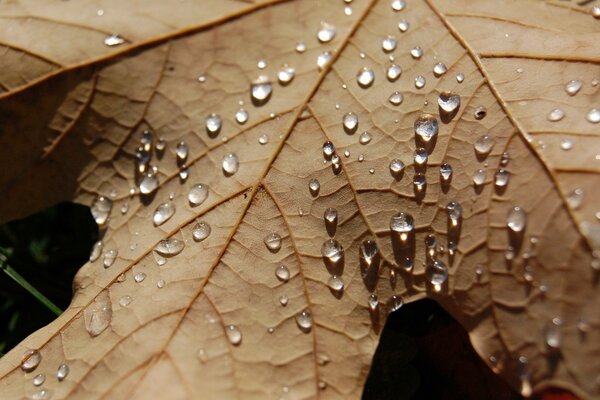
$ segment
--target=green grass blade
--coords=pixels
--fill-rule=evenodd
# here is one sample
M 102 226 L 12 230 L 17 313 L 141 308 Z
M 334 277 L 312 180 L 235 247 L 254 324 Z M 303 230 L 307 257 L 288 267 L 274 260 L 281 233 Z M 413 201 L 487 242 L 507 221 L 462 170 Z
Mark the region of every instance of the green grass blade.
M 64 312 L 53 303 L 40 292 L 15 270 L 7 264 L 5 256 L 2 254 L 0 254 L 0 268 L 11 278 L 23 288 L 29 292 L 33 296 L 51 311 L 58 316 Z

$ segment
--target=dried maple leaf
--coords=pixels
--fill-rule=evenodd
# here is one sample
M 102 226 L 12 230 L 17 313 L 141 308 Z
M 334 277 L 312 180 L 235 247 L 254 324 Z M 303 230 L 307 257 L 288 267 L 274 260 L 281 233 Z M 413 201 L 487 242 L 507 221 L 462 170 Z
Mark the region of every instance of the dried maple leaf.
M 104 236 L 76 277 L 73 303 L 57 320 L 29 337 L 1 360 L 0 398 L 123 399 L 152 398 L 359 398 L 387 312 L 424 296 L 436 299 L 466 327 L 475 348 L 490 366 L 526 395 L 550 386 L 566 388 L 582 398 L 600 397 L 598 258 L 600 227 L 597 217 L 599 153 L 599 9 L 590 2 L 428 0 L 290 1 L 216 1 L 171 3 L 151 1 L 94 5 L 89 2 L 4 2 L 0 7 L 3 22 L 0 112 L 2 219 L 16 218 L 65 199 L 90 205 Z

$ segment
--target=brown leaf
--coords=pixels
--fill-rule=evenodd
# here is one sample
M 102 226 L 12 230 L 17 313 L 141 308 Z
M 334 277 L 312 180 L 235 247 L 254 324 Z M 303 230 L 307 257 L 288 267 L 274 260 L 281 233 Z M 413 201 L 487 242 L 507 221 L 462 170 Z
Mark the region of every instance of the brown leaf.
M 2 168 L 0 219 L 16 218 L 65 199 L 91 205 L 103 232 L 101 252 L 76 275 L 74 301 L 61 317 L 20 344 L 0 362 L 2 399 L 40 395 L 30 380 L 40 372 L 48 376 L 42 387 L 55 398 L 194 398 L 359 398 L 386 314 L 398 304 L 428 297 L 436 299 L 467 328 L 474 347 L 488 364 L 526 395 L 550 386 L 568 389 L 581 398 L 600 397 L 597 272 L 600 225 L 597 216 L 599 150 L 597 135 L 599 33 L 589 4 L 524 1 L 413 0 L 396 12 L 388 1 L 318 2 L 299 0 L 275 4 L 213 1 L 167 7 L 166 2 L 121 5 L 98 19 L 95 5 L 82 17 L 82 6 L 69 1 L 31 11 L 8 2 L 0 11 L 11 27 L 2 34 L 6 48 L 0 80 L 7 92 L 0 101 Z M 426 145 L 428 165 L 414 165 L 416 119 L 428 113 L 441 121 L 438 136 Z M 381 265 L 363 278 L 367 264 L 359 259 L 360 245 L 367 239 L 377 243 Z M 413 215 L 415 229 L 405 237 L 390 232 L 390 220 L 398 211 Z M 251 84 L 262 74 L 270 78 L 272 93 L 263 100 L 251 97 Z M 24 351 L 38 349 L 43 361 L 29 373 L 19 369 Z M 343 257 L 323 258 L 322 247 L 332 235 L 343 248 Z M 159 189 L 140 195 L 143 178 L 156 165 Z M 460 94 L 460 108 L 446 114 L 438 105 L 438 98 Z M 121 49 L 103 46 L 105 34 L 117 32 L 127 41 Z M 349 111 L 359 117 L 357 132 L 346 132 L 341 121 Z M 445 207 L 452 201 L 460 203 L 463 215 L 454 226 Z M 323 143 L 329 140 L 337 147 L 338 164 L 324 158 Z M 517 223 L 514 206 L 525 212 L 526 222 L 511 233 L 506 222 Z M 290 83 L 276 82 L 283 64 L 295 69 Z M 398 80 L 385 78 L 392 58 L 403 70 Z M 150 152 L 139 151 L 144 130 L 154 134 Z M 223 120 L 220 130 L 207 130 L 207 120 L 213 112 Z M 389 34 L 397 38 L 397 48 L 386 53 L 381 43 Z M 439 177 L 442 162 L 452 165 L 452 178 L 446 183 Z M 407 164 L 403 174 L 389 174 L 393 158 Z M 444 265 L 434 282 L 434 258 L 446 264 L 449 277 L 444 282 Z M 71 371 L 62 382 L 55 378 L 57 368 L 65 362 Z M 329 206 L 337 210 L 337 221 L 324 223 L 324 214 Z M 202 188 L 190 202 L 189 192 L 198 183 L 209 191 L 202 203 Z M 190 151 L 177 162 L 176 147 L 183 141 Z M 331 51 L 331 62 L 318 69 L 317 58 Z M 378 295 L 377 312 L 369 311 L 369 294 Z M 576 94 L 565 89 L 570 80 L 582 81 Z M 248 121 L 236 122 L 235 115 L 240 108 L 248 112 Z M 416 174 L 428 182 L 421 191 L 413 182 Z M 291 274 L 288 281 L 275 273 L 283 265 Z M 175 213 L 163 223 L 156 223 L 155 212 L 167 215 Z M 317 179 L 321 188 L 309 190 L 310 180 Z M 415 80 L 420 74 L 426 83 L 420 89 Z M 356 77 L 366 67 L 362 87 Z M 438 245 L 426 248 L 432 234 Z

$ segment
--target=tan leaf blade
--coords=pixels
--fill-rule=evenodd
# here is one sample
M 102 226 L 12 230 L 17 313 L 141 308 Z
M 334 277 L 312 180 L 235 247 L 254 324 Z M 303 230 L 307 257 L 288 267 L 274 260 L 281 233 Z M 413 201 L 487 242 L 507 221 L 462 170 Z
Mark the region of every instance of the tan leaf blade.
M 172 12 L 157 2 L 137 25 L 132 46 L 114 54 L 103 48 L 83 58 L 77 42 L 68 49 L 79 56 L 47 70 L 30 61 L 22 63 L 21 81 L 0 77 L 8 93 L 0 100 L 2 158 L 0 184 L 7 198 L 0 206 L 0 220 L 21 216 L 65 199 L 92 205 L 103 233 L 101 250 L 76 275 L 74 301 L 61 317 L 20 344 L 0 362 L 1 398 L 48 395 L 54 398 L 110 399 L 161 398 L 359 398 L 386 315 L 397 304 L 431 296 L 463 323 L 481 357 L 525 395 L 548 386 L 565 387 L 583 398 L 600 397 L 597 272 L 600 225 L 598 221 L 599 116 L 598 20 L 592 16 L 591 5 L 529 1 L 416 0 L 404 2 L 355 0 L 349 4 L 298 0 L 279 4 L 222 2 Z M 427 145 L 427 165 L 415 165 L 415 150 L 424 144 L 415 137 L 415 120 L 428 113 L 440 120 L 439 134 Z M 404 237 L 390 231 L 390 219 L 400 211 L 414 217 L 414 229 Z M 4 33 L 3 42 L 25 41 L 20 47 L 35 49 L 36 29 Z M 369 273 L 360 247 L 377 245 L 379 266 Z M 20 368 L 24 351 L 38 350 L 43 360 L 27 372 Z M 460 95 L 460 107 L 448 116 L 438 104 L 438 98 Z M 123 29 L 140 7 L 132 3 L 110 26 Z M 458 201 L 463 212 L 453 226 L 446 206 Z M 359 119 L 355 133 L 341 123 L 349 111 Z M 153 165 L 160 186 L 149 194 L 139 193 L 152 179 Z M 446 162 L 452 166 L 452 178 L 444 182 L 439 167 Z M 50 53 L 60 51 L 60 37 L 45 40 Z M 402 67 L 401 77 L 385 77 L 392 62 Z M 335 159 L 324 158 L 324 142 L 335 144 Z M 389 173 L 394 158 L 407 165 L 402 173 Z M 69 366 L 68 376 L 58 381 L 55 374 L 61 363 Z M 47 376 L 41 388 L 30 383 L 40 372 Z M 265 86 L 250 87 L 261 74 L 270 78 Z M 527 218 L 520 228 L 517 213 L 507 217 L 516 206 Z M 13 49 L 0 58 L 14 66 Z M 316 60 L 330 54 L 330 62 L 319 67 Z M 511 234 L 507 222 L 517 226 Z

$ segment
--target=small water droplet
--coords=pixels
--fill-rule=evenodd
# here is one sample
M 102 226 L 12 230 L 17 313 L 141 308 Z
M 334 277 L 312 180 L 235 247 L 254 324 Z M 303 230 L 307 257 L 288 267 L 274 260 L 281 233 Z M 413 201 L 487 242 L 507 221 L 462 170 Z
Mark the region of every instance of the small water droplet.
M 177 144 L 175 151 L 178 163 L 180 163 L 181 164 L 185 162 L 188 156 L 189 150 L 189 148 L 185 142 L 182 141 Z
M 425 86 L 426 82 L 426 78 L 423 76 L 420 75 L 416 77 L 414 83 L 416 88 L 419 89 L 423 88 Z
M 390 301 L 390 312 L 393 312 L 401 308 L 404 304 L 404 302 L 401 296 L 396 295 L 392 295 Z
M 425 143 L 427 143 L 437 135 L 439 130 L 439 122 L 433 115 L 429 114 L 423 114 L 415 120 L 414 127 L 415 133 L 419 139 Z
M 197 206 L 202 204 L 207 198 L 209 194 L 208 187 L 207 185 L 201 183 L 192 186 L 188 194 L 188 199 L 189 203 L 193 206 Z
M 295 48 L 296 52 L 300 53 L 304 53 L 305 52 L 307 48 L 305 43 L 303 42 L 298 42 Z
M 272 93 L 273 88 L 271 83 L 268 77 L 264 75 L 260 75 L 256 80 L 252 82 L 251 87 L 251 98 L 254 104 L 259 105 L 266 103 L 269 99 Z
M 212 113 L 211 113 L 206 120 L 206 129 L 209 134 L 209 135 L 216 136 L 220 131 L 222 127 L 222 119 L 218 114 Z
M 562 337 L 561 330 L 562 320 L 558 318 L 553 318 L 546 328 L 544 335 L 545 335 L 545 341 L 547 346 L 552 350 L 557 350 L 561 347 L 562 341 Z
M 118 254 L 118 251 L 114 249 L 111 249 L 104 254 L 103 262 L 104 268 L 108 268 L 113 265 L 115 261 Z
M 226 328 L 226 334 L 229 341 L 232 345 L 236 346 L 240 344 L 242 340 L 242 334 L 239 328 L 235 325 L 228 325 Z
M 346 133 L 351 134 L 353 133 L 357 130 L 359 121 L 357 115 L 351 112 L 347 112 L 343 117 L 343 126 Z
M 392 93 L 388 99 L 389 103 L 395 106 L 396 106 L 400 105 L 403 101 L 403 95 L 398 91 L 396 91 Z
M 259 136 L 258 140 L 259 144 L 264 145 L 268 144 L 269 140 L 269 136 L 266 134 L 262 134 L 264 135 Z
M 298 326 L 302 331 L 306 333 L 310 331 L 312 328 L 312 317 L 311 313 L 307 310 L 304 310 L 296 315 L 296 322 Z
M 98 196 L 94 202 L 91 207 L 91 213 L 96 223 L 101 226 L 105 224 L 109 218 L 112 207 L 113 201 L 105 196 Z
M 282 245 L 282 239 L 281 235 L 275 232 L 273 232 L 269 234 L 263 239 L 264 243 L 269 250 L 273 252 L 276 252 L 280 250 Z
M 567 151 L 572 149 L 573 145 L 573 141 L 569 138 L 563 138 L 560 143 L 560 148 L 563 150 Z
M 362 88 L 367 88 L 371 86 L 373 84 L 375 77 L 373 70 L 367 67 L 362 67 L 358 72 L 356 76 L 357 81 L 358 85 Z
M 409 22 L 405 21 L 400 21 L 398 24 L 398 30 L 403 33 L 407 31 L 408 30 L 410 26 Z
M 405 0 L 392 0 L 391 5 L 392 9 L 395 11 L 401 11 L 406 7 L 406 3 Z
M 332 290 L 336 292 L 340 292 L 343 291 L 344 287 L 344 283 L 342 279 L 336 275 L 332 275 L 328 280 L 328 287 Z
M 464 80 L 465 78 L 463 73 L 457 73 L 456 78 L 457 82 L 460 83 L 464 82 Z
M 278 75 L 278 80 L 280 84 L 284 86 L 288 84 L 294 79 L 295 75 L 295 69 L 288 66 L 283 66 L 279 71 L 277 77 Z
M 290 278 L 290 273 L 289 269 L 285 266 L 283 265 L 279 265 L 275 270 L 275 274 L 278 279 L 283 282 L 287 282 Z
M 263 59 L 260 59 L 257 63 L 258 70 L 259 69 L 265 69 L 267 66 L 267 61 Z
M 392 64 L 387 68 L 386 75 L 387 79 L 392 82 L 396 81 L 401 75 L 402 74 L 402 70 L 400 66 L 396 64 Z
M 32 384 L 35 386 L 40 386 L 44 383 L 46 378 L 44 374 L 37 374 L 32 380 Z
M 112 316 L 112 310 L 110 297 L 107 290 L 103 290 L 94 300 L 95 301 L 84 309 L 84 320 L 86 329 L 91 337 L 95 337 L 101 334 L 110 324 Z
M 325 158 L 328 159 L 332 157 L 332 155 L 336 152 L 335 147 L 331 141 L 325 141 L 323 145 L 323 153 Z
M 171 218 L 176 212 L 176 206 L 172 203 L 161 203 L 154 212 L 153 217 L 153 222 L 155 226 L 161 225 Z
M 119 299 L 119 303 L 121 307 L 127 307 L 133 300 L 132 296 L 126 295 Z
M 474 115 L 475 119 L 480 120 L 484 118 L 487 114 L 487 110 L 485 106 L 478 106 L 474 111 Z
M 395 177 L 398 176 L 404 171 L 405 165 L 402 161 L 397 159 L 393 159 L 390 163 L 389 166 L 389 170 L 391 175 Z
M 438 100 L 438 104 L 441 109 L 448 114 L 456 112 L 460 106 L 461 100 L 459 95 L 453 92 L 444 91 L 439 94 Z
M 21 361 L 20 368 L 25 372 L 30 372 L 36 369 L 40 363 L 42 359 L 42 354 L 37 350 L 27 350 L 23 355 Z
M 112 34 L 105 37 L 104 42 L 105 45 L 110 47 L 117 46 L 122 44 L 126 41 L 125 40 L 117 34 Z
M 249 118 L 249 114 L 248 113 L 245 109 L 241 108 L 235 114 L 235 119 L 237 123 L 241 125 L 246 123 L 247 122 Z
M 505 187 L 508 183 L 510 175 L 509 175 L 508 171 L 504 170 L 505 169 L 500 169 L 496 171 L 495 176 L 495 186 L 500 188 Z
M 478 187 L 484 184 L 487 176 L 486 170 L 484 169 L 477 169 L 473 174 L 473 184 L 477 187 Z
M 67 376 L 69 374 L 70 370 L 69 366 L 65 364 L 61 364 L 58 368 L 56 375 L 56 378 L 60 381 L 64 380 Z
M 319 181 L 315 178 L 312 178 L 309 182 L 309 190 L 312 195 L 316 197 L 319 193 L 320 189 L 320 185 Z
M 382 40 L 382 48 L 384 52 L 391 52 L 395 50 L 397 46 L 397 39 L 393 36 L 388 36 Z
M 321 248 L 321 252 L 324 258 L 328 260 L 329 262 L 336 263 L 342 259 L 344 255 L 344 250 L 341 244 L 337 240 L 333 239 L 326 239 Z
M 134 275 L 134 279 L 136 283 L 140 283 L 144 281 L 147 275 L 143 272 L 139 272 Z
M 41 389 L 35 392 L 34 392 L 28 396 L 28 400 L 50 400 L 52 396 L 52 391 L 51 391 L 47 389 Z
M 317 34 L 317 39 L 318 37 L 319 42 L 324 43 L 331 42 L 329 41 L 333 40 L 336 34 L 336 30 L 335 26 L 323 21 L 321 21 L 320 26 L 320 28 Z
M 456 227 L 460 225 L 462 220 L 462 207 L 459 202 L 451 201 L 446 207 L 448 215 L 448 219 L 450 227 Z
M 205 240 L 211 233 L 211 227 L 208 223 L 204 222 L 199 222 L 193 227 L 192 231 L 192 235 L 195 241 L 199 242 Z
M 427 183 L 426 180 L 425 174 L 421 173 L 415 173 L 414 177 L 413 178 L 413 182 L 414 190 L 419 193 L 423 192 L 425 189 Z
M 446 73 L 447 71 L 447 67 L 444 63 L 440 62 L 438 63 L 436 63 L 433 68 L 433 72 L 436 77 L 440 77 Z
M 338 218 L 336 209 L 329 207 L 324 212 L 324 221 L 326 225 L 330 225 L 334 226 L 338 224 L 337 223 Z
M 586 119 L 588 122 L 596 124 L 596 123 L 600 122 L 600 109 L 596 108 L 592 108 L 588 113 L 587 112 Z
M 344 7 L 344 14 L 347 16 L 351 16 L 353 12 L 352 11 L 352 7 L 348 5 Z
M 579 80 L 570 80 L 565 86 L 565 90 L 567 94 L 571 96 L 575 96 L 580 90 L 582 88 L 583 82 Z
M 584 190 L 580 188 L 576 188 L 571 192 L 567 195 L 566 199 L 569 206 L 571 208 L 575 210 L 579 209 L 581 207 L 584 197 Z
M 89 259 L 90 263 L 95 261 L 100 257 L 103 247 L 103 243 L 102 241 L 98 241 L 96 242 L 95 242 L 90 253 Z
M 413 59 L 420 59 L 423 55 L 423 51 L 421 47 L 417 46 L 410 50 L 410 53 Z
M 366 132 L 361 133 L 359 139 L 359 143 L 363 145 L 364 145 L 368 144 L 371 140 L 372 139 L 370 134 L 369 133 L 365 131 Z
M 238 156 L 234 153 L 229 153 L 223 157 L 222 164 L 222 168 L 224 172 L 228 175 L 232 175 L 239 171 L 239 160 Z
M 332 59 L 333 54 L 329 51 L 326 51 L 322 53 L 317 57 L 317 65 L 319 69 L 320 70 L 324 69 L 330 62 Z
M 447 182 L 452 178 L 453 170 L 450 164 L 446 163 L 442 163 L 440 166 L 440 174 L 442 181 Z
M 561 109 L 557 108 L 552 110 L 551 110 L 547 116 L 547 120 L 552 122 L 556 122 L 561 120 L 564 118 L 565 114 L 563 110 Z
M 434 286 L 434 290 L 438 291 L 441 290 L 442 285 L 447 281 L 448 277 L 448 270 L 446 266 L 441 260 L 436 260 L 431 263 L 427 265 L 426 275 L 429 282 Z
M 483 135 L 478 138 L 474 144 L 474 150 L 478 156 L 487 156 L 491 151 L 495 144 L 495 140 L 491 136 L 487 135 Z
M 512 208 L 509 212 L 507 218 L 507 227 L 513 232 L 518 233 L 524 230 L 526 225 L 526 213 L 522 208 L 517 206 Z

